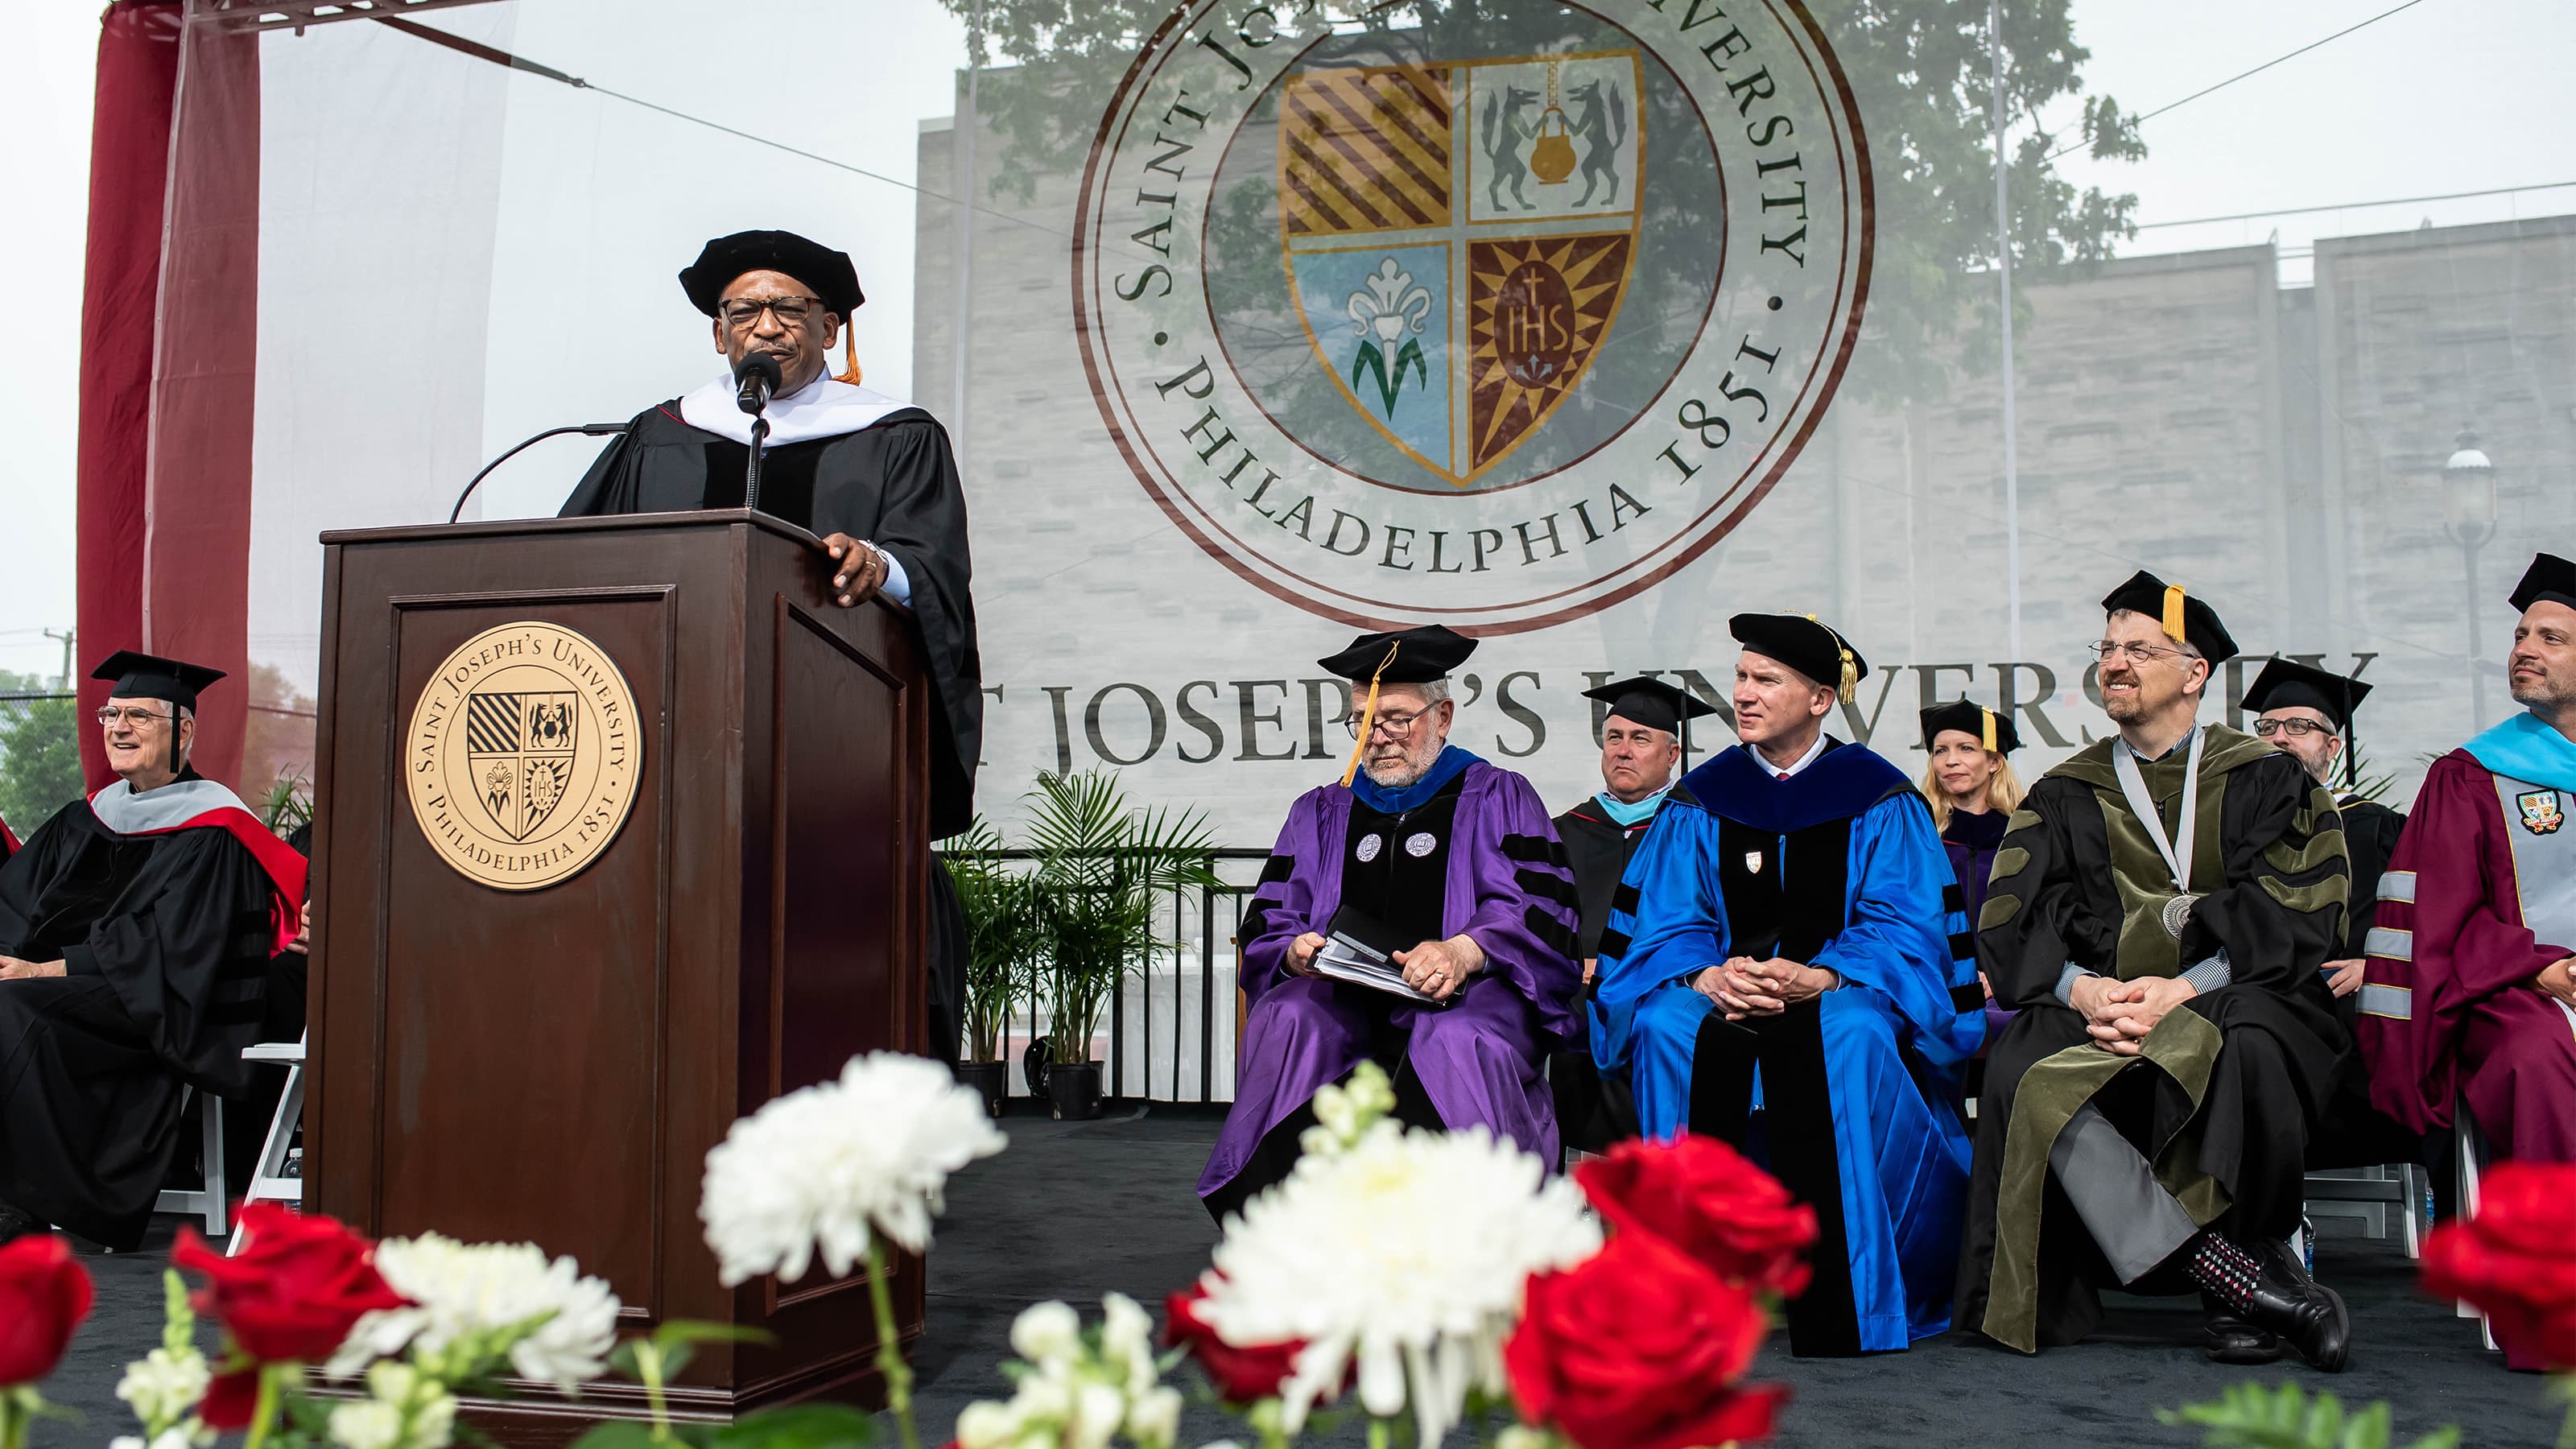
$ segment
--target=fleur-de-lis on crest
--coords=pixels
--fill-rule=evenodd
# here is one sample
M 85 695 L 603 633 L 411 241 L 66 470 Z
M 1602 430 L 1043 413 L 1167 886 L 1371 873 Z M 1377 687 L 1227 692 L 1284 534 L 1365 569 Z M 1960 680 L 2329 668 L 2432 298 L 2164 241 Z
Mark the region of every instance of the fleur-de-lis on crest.
M 1354 334 L 1362 339 L 1352 366 L 1351 383 L 1355 389 L 1364 377 L 1373 374 L 1379 398 L 1391 421 L 1409 365 L 1423 387 L 1428 387 L 1427 365 L 1418 339 L 1405 333 L 1421 334 L 1435 301 L 1429 289 L 1416 283 L 1411 273 L 1401 269 L 1396 259 L 1388 256 L 1347 300 L 1347 310 L 1354 323 Z M 1391 370 L 1386 357 L 1390 347 L 1395 349 Z

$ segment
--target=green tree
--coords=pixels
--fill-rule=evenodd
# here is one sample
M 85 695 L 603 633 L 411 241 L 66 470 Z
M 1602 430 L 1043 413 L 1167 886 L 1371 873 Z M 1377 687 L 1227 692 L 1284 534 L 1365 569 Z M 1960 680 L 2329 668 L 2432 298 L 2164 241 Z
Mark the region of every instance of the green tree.
M 1957 0 L 1809 0 L 1857 96 L 1872 161 L 1877 212 L 1873 277 L 1864 319 L 1865 339 L 1844 385 L 1851 392 L 1885 405 L 1941 397 L 1954 368 L 1991 368 L 1997 339 L 1991 55 L 1987 7 Z M 1039 179 L 1078 176 L 1097 131 L 1099 112 L 1146 39 L 1172 11 L 1168 0 L 942 0 L 982 36 L 988 66 L 979 83 L 978 108 L 1003 145 L 978 157 L 982 204 L 1033 200 Z M 2074 39 L 2069 0 L 2009 0 L 2002 8 L 2006 122 L 2012 136 L 2009 234 L 2017 281 L 2107 258 L 2118 241 L 2134 236 L 2135 195 L 2076 188 L 2055 171 L 2051 158 L 2073 144 L 2105 159 L 2137 160 L 2146 154 L 2133 119 L 2108 96 L 2087 94 L 2081 73 L 2091 53 Z M 1436 55 L 1478 55 L 1480 31 L 1510 0 L 1412 0 L 1382 9 L 1351 5 L 1331 10 L 1338 33 L 1377 30 Z M 1301 37 L 1327 24 L 1323 7 L 1277 5 L 1282 30 Z M 2072 109 L 2072 134 L 2042 130 L 2038 119 Z
M 80 756 L 76 701 L 69 698 L 0 699 L 0 815 L 22 836 L 62 807 L 86 794 Z M 50 695 L 55 687 L 51 677 L 0 672 L 0 695 Z

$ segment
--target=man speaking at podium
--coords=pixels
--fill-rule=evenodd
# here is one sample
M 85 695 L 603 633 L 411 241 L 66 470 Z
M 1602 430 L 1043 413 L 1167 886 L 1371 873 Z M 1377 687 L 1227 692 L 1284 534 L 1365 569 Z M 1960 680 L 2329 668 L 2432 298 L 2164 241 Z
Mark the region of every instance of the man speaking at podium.
M 854 608 L 878 593 L 912 610 L 933 689 L 930 834 L 934 840 L 959 832 L 971 821 L 973 777 L 980 751 L 982 699 L 963 491 L 944 429 L 927 412 L 857 385 L 855 356 L 841 377 L 827 376 L 829 351 L 864 298 L 848 255 L 785 231 L 746 231 L 710 241 L 679 279 L 690 302 L 713 320 L 713 341 L 728 370 L 703 387 L 643 411 L 594 464 L 560 511 L 566 517 L 744 507 L 755 414 L 767 421 L 757 508 L 820 535 L 836 603 Z M 932 1053 L 953 1058 L 959 1037 L 962 918 L 943 870 L 932 871 Z M 765 396 L 739 381 L 766 362 L 777 372 Z

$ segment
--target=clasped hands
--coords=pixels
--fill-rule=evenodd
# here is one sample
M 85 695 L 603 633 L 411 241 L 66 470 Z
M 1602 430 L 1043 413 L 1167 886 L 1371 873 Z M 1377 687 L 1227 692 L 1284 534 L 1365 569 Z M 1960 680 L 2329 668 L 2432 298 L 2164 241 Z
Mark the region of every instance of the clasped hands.
M 1757 960 L 1748 956 L 1736 956 L 1719 966 L 1703 969 L 1692 985 L 1719 1005 L 1728 1021 L 1781 1014 L 1786 1008 L 1840 987 L 1843 979 L 1833 970 L 1776 957 Z
M 1481 970 L 1487 961 L 1483 950 L 1469 935 L 1461 934 L 1442 941 L 1426 941 L 1409 950 L 1399 950 L 1392 955 L 1407 985 L 1439 1001 L 1446 1001 L 1466 984 L 1468 977 Z M 1324 935 L 1309 931 L 1291 941 L 1284 966 L 1293 975 L 1312 977 L 1317 974 L 1312 965 L 1313 957 L 1327 944 Z
M 2174 1007 L 2198 993 L 2194 984 L 2180 978 L 2142 978 L 2126 982 L 2095 975 L 2078 976 L 2069 991 L 2069 1003 L 2085 1020 L 2087 1031 L 2096 1045 L 2118 1056 L 2137 1056 L 2141 1043 Z

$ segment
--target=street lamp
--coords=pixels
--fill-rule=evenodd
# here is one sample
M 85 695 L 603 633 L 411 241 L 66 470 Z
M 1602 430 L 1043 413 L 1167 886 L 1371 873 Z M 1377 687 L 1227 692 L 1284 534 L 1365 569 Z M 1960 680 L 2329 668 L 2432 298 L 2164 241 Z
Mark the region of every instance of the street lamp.
M 2464 423 L 2455 440 L 2455 450 L 2443 466 L 2443 515 L 2446 532 L 2461 546 L 2464 572 L 2469 690 L 2473 734 L 2485 729 L 2481 667 L 2484 659 L 2477 624 L 2482 596 L 2478 581 L 2477 550 L 2495 534 L 2497 520 L 2497 499 L 2494 463 L 2478 446 L 2474 430 Z

